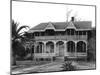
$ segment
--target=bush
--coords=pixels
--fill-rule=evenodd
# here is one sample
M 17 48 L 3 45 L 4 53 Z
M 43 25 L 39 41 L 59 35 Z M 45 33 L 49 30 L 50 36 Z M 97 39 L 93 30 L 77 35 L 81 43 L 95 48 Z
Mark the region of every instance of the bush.
M 90 61 L 95 61 L 96 60 L 96 56 L 95 51 L 89 50 L 88 49 L 87 56 L 87 60 Z
M 96 59 L 96 39 L 95 30 L 94 33 L 91 35 L 93 35 L 88 41 L 88 48 L 87 53 L 88 55 L 87 60 L 90 61 L 95 61 Z
M 62 65 L 63 71 L 74 71 L 75 70 L 75 66 L 72 65 L 72 62 L 68 62 L 66 63 L 65 63 Z

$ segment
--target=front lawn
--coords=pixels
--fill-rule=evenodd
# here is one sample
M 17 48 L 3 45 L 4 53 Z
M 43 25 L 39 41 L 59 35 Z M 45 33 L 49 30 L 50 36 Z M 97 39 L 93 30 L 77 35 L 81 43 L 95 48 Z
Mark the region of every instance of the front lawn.
M 29 60 L 27 61 L 16 61 L 17 65 L 16 66 L 12 66 L 12 70 L 17 69 L 21 69 L 30 67 L 35 66 L 39 65 L 37 66 L 50 63 L 50 61 L 36 61 L 38 62 Z

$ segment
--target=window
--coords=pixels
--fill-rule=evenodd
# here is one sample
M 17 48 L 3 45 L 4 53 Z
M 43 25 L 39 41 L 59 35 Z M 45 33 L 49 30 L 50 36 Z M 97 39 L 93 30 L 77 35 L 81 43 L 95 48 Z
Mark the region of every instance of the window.
M 77 52 L 86 52 L 86 46 L 85 42 L 81 41 L 80 40 L 77 44 Z
M 36 53 L 42 53 L 44 44 L 41 42 L 39 42 L 36 50 Z
M 69 41 L 67 44 L 68 52 L 75 52 L 75 43 L 73 41 Z
M 51 48 L 50 53 L 53 53 L 54 51 L 54 45 L 52 43 L 50 46 Z
M 52 42 L 47 42 L 46 45 L 46 53 L 50 53 L 48 52 L 53 53 L 54 51 L 54 43 Z

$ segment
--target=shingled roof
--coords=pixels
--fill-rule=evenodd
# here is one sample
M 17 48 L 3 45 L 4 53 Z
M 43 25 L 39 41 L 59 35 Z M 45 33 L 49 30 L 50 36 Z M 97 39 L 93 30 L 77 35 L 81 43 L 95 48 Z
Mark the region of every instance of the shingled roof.
M 29 30 L 28 32 L 40 31 L 44 31 L 45 29 L 49 24 L 49 23 L 53 24 L 51 25 L 56 29 L 54 30 L 60 31 L 58 30 L 63 30 L 64 31 L 70 23 L 71 22 L 50 22 L 48 23 L 41 23 L 34 27 Z M 75 21 L 77 22 L 72 22 L 76 29 L 79 30 L 87 30 L 91 29 L 91 21 Z

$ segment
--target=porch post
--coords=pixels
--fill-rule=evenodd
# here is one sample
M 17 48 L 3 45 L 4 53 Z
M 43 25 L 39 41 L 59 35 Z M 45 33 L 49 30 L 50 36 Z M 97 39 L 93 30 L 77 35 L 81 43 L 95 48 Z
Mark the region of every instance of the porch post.
M 36 61 L 35 57 L 36 49 L 36 42 L 34 45 L 34 60 Z
M 87 60 L 87 41 L 86 43 L 86 62 Z
M 56 54 L 56 42 L 54 42 L 54 54 Z
M 42 45 L 42 54 L 43 52 L 43 43 Z
M 77 31 L 77 34 L 79 40 L 79 31 Z
M 46 42 L 44 42 L 44 53 L 46 53 Z
M 77 41 L 75 41 L 75 57 L 77 57 Z
M 67 53 L 67 45 L 65 40 L 64 45 L 64 57 Z
M 82 40 L 83 38 L 83 30 L 82 32 Z
M 33 60 L 33 56 L 32 47 L 32 43 L 30 44 L 31 54 L 31 60 Z

